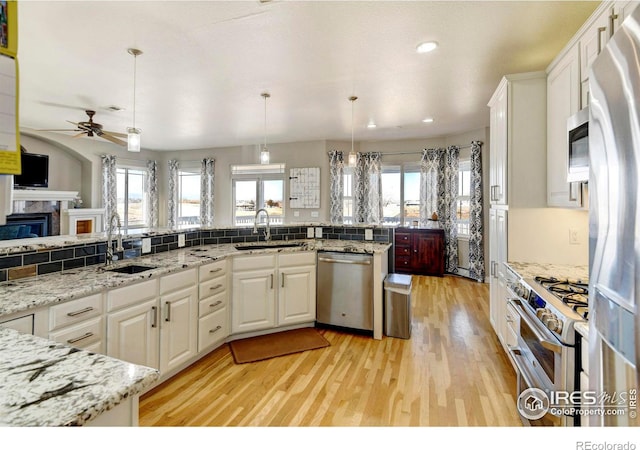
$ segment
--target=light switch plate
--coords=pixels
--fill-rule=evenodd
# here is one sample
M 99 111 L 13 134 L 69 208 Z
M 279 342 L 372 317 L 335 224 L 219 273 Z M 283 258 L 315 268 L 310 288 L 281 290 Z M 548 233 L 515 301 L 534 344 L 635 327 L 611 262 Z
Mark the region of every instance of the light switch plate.
M 179 236 L 178 234 L 178 247 L 184 247 L 185 245 L 185 236 L 184 234 L 180 234 Z
M 317 211 L 312 211 L 311 213 L 311 217 L 318 218 L 319 216 L 319 212 Z
M 321 238 L 322 236 L 322 228 L 320 227 L 316 227 L 315 230 L 315 237 L 317 238 Z
M 151 251 L 151 238 L 143 238 L 142 241 L 142 253 L 150 253 Z
M 365 240 L 373 240 L 373 230 L 371 229 L 365 229 Z
M 294 211 L 294 217 L 299 217 L 300 213 L 299 211 Z
M 307 238 L 314 238 L 314 228 L 312 227 L 308 227 L 307 230 Z

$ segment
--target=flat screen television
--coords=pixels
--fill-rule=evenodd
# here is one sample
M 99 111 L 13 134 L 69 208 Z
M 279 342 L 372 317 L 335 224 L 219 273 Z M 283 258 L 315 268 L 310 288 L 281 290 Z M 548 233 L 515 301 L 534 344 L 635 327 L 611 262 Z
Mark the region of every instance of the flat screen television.
M 37 187 L 44 188 L 48 187 L 49 160 L 49 156 L 45 155 L 29 153 L 22 153 L 21 156 L 22 174 L 14 176 L 14 188 L 24 188 Z

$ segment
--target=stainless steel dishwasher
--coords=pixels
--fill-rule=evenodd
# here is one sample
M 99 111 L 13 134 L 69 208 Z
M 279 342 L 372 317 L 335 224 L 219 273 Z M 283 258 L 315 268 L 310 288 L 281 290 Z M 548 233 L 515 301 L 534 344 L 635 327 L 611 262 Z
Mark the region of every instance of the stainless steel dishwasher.
M 373 331 L 373 260 L 372 255 L 365 254 L 319 251 L 317 258 L 317 323 L 355 329 Z

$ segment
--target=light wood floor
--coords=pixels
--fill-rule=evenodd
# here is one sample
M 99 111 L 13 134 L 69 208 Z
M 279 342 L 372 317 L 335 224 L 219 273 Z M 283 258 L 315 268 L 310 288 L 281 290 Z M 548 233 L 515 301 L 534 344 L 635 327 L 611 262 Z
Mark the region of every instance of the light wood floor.
M 365 336 L 329 330 L 320 331 L 332 343 L 330 347 L 253 363 L 236 365 L 226 344 L 140 398 L 140 426 L 521 426 L 515 404 L 515 374 L 489 323 L 489 300 L 488 285 L 452 276 L 442 278 L 413 276 L 413 324 L 411 340 L 384 337 L 381 342 Z

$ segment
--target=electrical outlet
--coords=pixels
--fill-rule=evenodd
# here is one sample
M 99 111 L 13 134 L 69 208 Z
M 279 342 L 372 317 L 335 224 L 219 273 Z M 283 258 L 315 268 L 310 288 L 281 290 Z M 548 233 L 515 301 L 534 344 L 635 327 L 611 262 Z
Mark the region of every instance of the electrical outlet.
M 184 234 L 180 234 L 179 236 L 178 234 L 178 247 L 184 247 L 185 245 L 185 236 Z
M 311 217 L 318 218 L 319 216 L 319 212 L 317 211 L 312 211 L 311 213 Z
M 317 238 L 321 238 L 322 236 L 322 228 L 320 227 L 316 227 L 315 230 L 315 237 Z
M 373 240 L 373 230 L 371 229 L 365 229 L 365 240 L 369 240 L 369 241 Z
M 151 251 L 151 238 L 143 238 L 142 241 L 142 253 L 150 253 Z
M 314 238 L 314 228 L 312 227 L 308 227 L 307 230 L 307 238 Z
M 580 243 L 580 238 L 578 230 L 574 228 L 570 228 L 569 231 L 569 241 L 570 245 L 579 245 Z
M 299 211 L 294 211 L 293 215 L 295 216 L 293 217 L 299 217 L 300 213 Z

